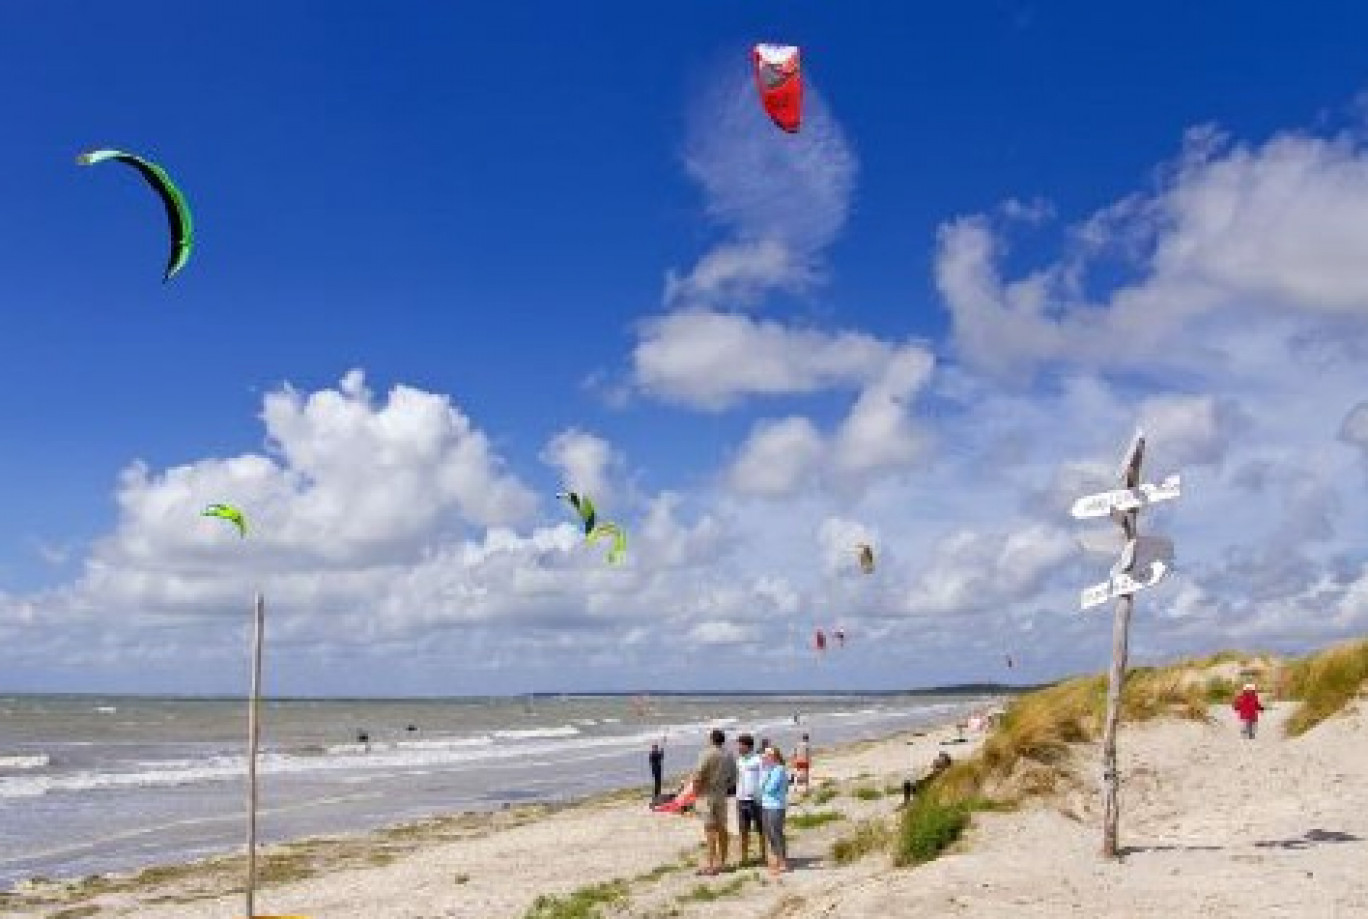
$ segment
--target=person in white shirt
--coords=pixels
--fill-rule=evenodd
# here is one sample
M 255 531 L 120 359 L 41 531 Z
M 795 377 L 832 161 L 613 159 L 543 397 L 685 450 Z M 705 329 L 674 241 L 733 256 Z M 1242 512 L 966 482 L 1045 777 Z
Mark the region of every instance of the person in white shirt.
M 760 788 L 764 770 L 763 758 L 755 750 L 753 736 L 743 733 L 737 740 L 738 750 L 737 765 L 738 775 L 736 796 L 737 816 L 740 838 L 740 866 L 745 868 L 748 858 L 750 832 L 753 828 L 758 841 L 760 865 L 766 862 L 766 843 L 761 824 Z

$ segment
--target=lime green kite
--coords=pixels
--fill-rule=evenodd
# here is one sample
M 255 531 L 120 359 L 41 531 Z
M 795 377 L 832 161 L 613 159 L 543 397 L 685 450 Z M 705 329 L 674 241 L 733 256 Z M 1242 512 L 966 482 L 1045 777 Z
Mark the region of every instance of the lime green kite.
M 171 248 L 164 274 L 163 282 L 169 281 L 189 260 L 193 243 L 193 227 L 189 207 L 183 195 L 164 169 L 152 162 L 130 153 L 112 149 L 100 149 L 78 155 L 77 160 L 78 165 L 93 165 L 110 160 L 115 160 L 136 169 L 161 200 L 167 215 L 171 240 Z
M 593 544 L 606 537 L 612 537 L 612 544 L 606 559 L 611 564 L 619 564 L 625 559 L 626 547 L 626 533 L 618 524 L 608 521 L 599 522 L 594 504 L 589 496 L 571 491 L 557 493 L 557 497 L 568 502 L 578 514 L 587 544 Z
M 609 522 L 604 522 L 597 525 L 586 538 L 586 544 L 593 544 L 605 537 L 612 537 L 612 544 L 606 557 L 609 564 L 615 565 L 620 564 L 625 560 L 627 539 L 625 531 L 615 523 Z
M 238 529 L 241 537 L 245 538 L 247 527 L 245 516 L 241 510 L 231 505 L 218 503 L 209 505 L 203 512 L 201 516 L 221 518 L 234 524 Z

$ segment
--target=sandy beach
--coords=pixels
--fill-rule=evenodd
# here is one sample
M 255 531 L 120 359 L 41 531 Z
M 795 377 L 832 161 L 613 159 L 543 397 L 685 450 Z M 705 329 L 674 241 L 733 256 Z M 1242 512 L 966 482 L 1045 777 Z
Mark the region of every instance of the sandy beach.
M 1334 718 L 1297 739 L 1285 739 L 1279 725 L 1293 706 L 1271 703 L 1257 739 L 1243 741 L 1227 707 L 1214 707 L 1209 723 L 1158 721 L 1124 728 L 1119 745 L 1124 779 L 1120 863 L 1102 860 L 1095 794 L 1078 794 L 1004 813 L 977 813 L 967 836 L 942 858 L 917 868 L 893 868 L 882 851 L 841 867 L 831 858 L 831 845 L 865 818 L 891 816 L 901 799 L 894 787 L 945 749 L 958 759 L 976 749 L 980 734 L 959 745 L 953 725 L 827 751 L 816 757 L 816 797 L 790 804 L 790 820 L 822 812 L 840 815 L 820 826 L 796 829 L 789 840 L 792 872 L 775 881 L 751 867 L 706 880 L 693 875 L 702 832 L 697 818 L 651 814 L 639 788 L 561 809 L 522 808 L 487 817 L 450 818 L 351 839 L 274 847 L 277 862 L 258 896 L 257 913 L 333 917 L 424 917 L 522 919 L 542 895 L 564 896 L 587 885 L 620 881 L 619 902 L 604 915 L 741 917 L 1012 916 L 1275 916 L 1344 917 L 1368 915 L 1368 723 L 1362 712 Z M 137 916 L 149 919 L 212 919 L 242 915 L 242 900 L 232 877 L 241 865 L 222 861 L 145 877 L 133 889 L 111 889 L 96 896 L 12 906 L 5 916 Z M 288 865 L 302 862 L 308 852 L 317 857 L 317 873 L 290 879 Z M 1096 751 L 1086 744 L 1075 750 L 1089 775 Z

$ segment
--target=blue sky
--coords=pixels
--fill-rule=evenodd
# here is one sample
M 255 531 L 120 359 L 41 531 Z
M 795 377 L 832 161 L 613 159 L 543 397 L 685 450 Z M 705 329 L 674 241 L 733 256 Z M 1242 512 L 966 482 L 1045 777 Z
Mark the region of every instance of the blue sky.
M 8 118 L 0 244 L 0 414 L 7 422 L 0 478 L 9 485 L 0 537 L 0 688 L 212 690 L 236 686 L 238 621 L 215 611 L 234 588 L 205 569 L 206 537 L 192 512 L 233 486 L 232 457 L 274 457 L 240 497 L 267 525 L 241 577 L 281 597 L 289 691 L 345 692 L 357 687 L 336 660 L 433 659 L 401 680 L 372 679 L 361 691 L 438 692 L 708 684 L 707 674 L 652 671 L 650 646 L 685 641 L 730 662 L 728 685 L 899 685 L 998 677 L 982 635 L 1009 626 L 1027 679 L 1087 668 L 1104 635 L 1066 612 L 1074 589 L 1107 565 L 1057 549 L 1067 518 L 1041 533 L 1030 497 L 1081 464 L 1105 469 L 1132 425 L 1154 417 L 1209 498 L 1287 509 L 1303 494 L 1315 518 L 1362 456 L 1352 410 L 1365 395 L 1346 353 L 1308 357 L 1307 341 L 1348 346 L 1365 332 L 1351 268 L 1368 239 L 1342 233 L 1359 201 L 1363 13 L 1343 3 L 1292 16 L 1275 4 L 1152 4 L 1126 15 L 1082 3 L 834 4 L 244 4 L 217 10 L 145 2 L 125 8 L 47 1 L 0 10 L 0 93 Z M 1248 641 L 1305 647 L 1363 626 L 1353 532 L 1274 520 L 1257 537 L 1220 531 L 1193 501 L 1182 519 L 1194 566 L 1152 594 L 1174 617 L 1154 633 L 1154 655 Z M 551 493 L 572 476 L 596 485 L 634 532 L 657 520 L 625 582 L 610 584 L 571 541 Z M 145 187 L 116 167 L 77 169 L 74 154 L 97 145 L 132 149 L 162 162 L 186 188 L 197 220 L 197 251 L 181 276 L 163 287 L 164 225 Z M 786 148 L 747 95 L 746 52 L 755 40 L 802 44 L 810 87 L 810 127 Z M 823 671 L 766 670 L 773 648 L 840 615 L 907 651 L 844 660 Z M 874 531 L 902 566 L 874 588 L 812 573 L 843 527 Z M 1033 534 L 1031 574 L 1001 595 L 955 581 L 1024 529 Z M 1300 537 L 1306 564 L 1257 595 L 1215 596 L 1222 579 Z M 406 441 L 384 418 L 396 385 L 458 412 Z M 393 450 L 354 464 L 370 442 L 328 438 L 339 404 L 363 407 Z M 343 499 L 363 503 L 375 536 L 329 550 Z M 442 661 L 466 647 L 485 648 L 492 671 L 454 676 Z M 288 383 L 300 399 L 267 434 L 262 407 Z M 1270 214 L 1295 229 L 1312 253 L 1267 241 Z M 1332 595 L 1343 611 L 1308 628 L 1289 626 Z M 1314 484 L 1277 464 L 1324 451 Z M 300 589 L 290 579 L 357 580 L 332 592 Z M 492 600 L 510 576 L 550 581 Z M 1288 367 L 1315 362 L 1323 397 Z M 1324 194 L 1344 215 L 1287 203 Z M 1309 430 L 1302 400 L 1336 417 Z M 398 587 L 440 580 L 442 601 Z M 1242 632 L 1255 604 L 1279 620 Z M 624 634 L 643 650 L 626 660 L 611 653 Z M 310 395 L 342 394 L 310 416 Z M 141 461 L 147 488 L 120 477 Z M 358 368 L 369 393 L 340 383 Z M 1258 411 L 1285 400 L 1290 419 Z

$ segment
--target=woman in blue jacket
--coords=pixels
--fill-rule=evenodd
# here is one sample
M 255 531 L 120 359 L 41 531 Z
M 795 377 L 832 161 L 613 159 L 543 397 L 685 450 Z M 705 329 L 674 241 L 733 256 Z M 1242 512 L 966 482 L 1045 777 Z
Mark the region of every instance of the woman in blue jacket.
M 770 874 L 777 875 L 787 870 L 784 830 L 788 784 L 788 774 L 782 755 L 773 747 L 767 747 L 763 754 L 764 777 L 761 786 L 761 817 L 763 833 L 768 846 Z

